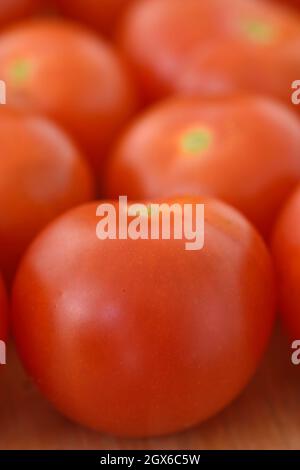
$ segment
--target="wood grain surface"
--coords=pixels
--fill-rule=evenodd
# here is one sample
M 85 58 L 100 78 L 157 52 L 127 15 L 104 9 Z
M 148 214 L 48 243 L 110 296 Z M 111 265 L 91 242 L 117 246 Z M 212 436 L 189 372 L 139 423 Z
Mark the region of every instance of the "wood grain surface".
M 91 431 L 72 423 L 57 413 L 39 393 L 23 371 L 12 346 L 9 351 L 7 366 L 1 366 L 0 391 L 0 420 L 1 424 L 0 449 L 154 449 L 300 449 L 300 367 L 293 366 L 290 361 L 290 345 L 277 328 L 267 354 L 254 379 L 238 399 L 221 413 L 207 422 L 184 433 L 157 439 L 145 440 L 122 440 Z

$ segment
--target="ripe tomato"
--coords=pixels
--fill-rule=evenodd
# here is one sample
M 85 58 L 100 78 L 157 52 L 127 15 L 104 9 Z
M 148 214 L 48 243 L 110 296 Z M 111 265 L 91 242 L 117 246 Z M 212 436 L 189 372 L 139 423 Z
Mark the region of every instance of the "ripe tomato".
M 131 63 L 134 71 L 147 97 L 158 98 L 174 92 L 192 95 L 211 96 L 228 94 L 234 91 L 253 91 L 277 97 L 291 104 L 291 83 L 300 76 L 300 19 L 292 13 L 260 0 L 212 0 L 206 1 L 190 0 L 141 0 L 134 4 L 125 17 L 118 33 L 118 40 L 120 47 Z
M 133 111 L 134 103 L 133 91 L 125 69 L 112 49 L 100 39 L 76 25 L 57 20 L 36 20 L 16 27 L 2 35 L 0 39 L 0 76 L 7 84 L 8 103 L 23 109 L 41 112 L 59 123 L 76 139 L 96 166 L 99 164 L 115 134 Z
M 0 340 L 2 341 L 6 341 L 7 339 L 8 334 L 7 313 L 7 297 L 6 292 L 3 281 L 1 275 L 0 278 Z
M 1 0 L 0 5 L 0 27 L 12 21 L 18 20 L 24 16 L 29 14 L 34 13 L 41 4 L 41 0 Z
M 274 1 L 282 6 L 286 7 L 290 7 L 299 8 L 300 6 L 300 0 L 270 0 L 271 2 L 275 2 Z
M 74 209 L 55 222 L 35 240 L 23 260 L 14 285 L 12 322 L 15 338 L 20 355 L 27 369 L 42 391 L 61 412 L 82 424 L 110 433 L 126 436 L 141 436 L 158 435 L 181 430 L 204 420 L 228 404 L 244 387 L 256 369 L 268 341 L 274 320 L 274 288 L 270 257 L 261 239 L 249 223 L 236 211 L 220 202 L 187 199 L 167 202 L 180 204 L 205 202 L 205 245 L 201 251 L 185 251 L 185 239 L 100 240 L 96 237 L 97 201 Z
M 101 32 L 110 33 L 113 29 L 117 21 L 132 0 L 55 0 L 55 2 L 59 7 L 62 12 L 70 17 L 83 22 Z
M 0 165 L 0 265 L 9 280 L 13 274 L 19 259 L 30 241 L 45 225 L 59 214 L 68 209 L 93 197 L 93 186 L 91 176 L 85 162 L 70 140 L 56 127 L 42 118 L 27 115 L 9 109 L 5 107 L 0 107 L 0 152 L 1 156 Z
M 296 339 L 300 339 L 300 294 L 299 290 L 300 280 L 300 228 L 299 224 L 300 212 L 300 189 L 299 187 L 289 200 L 282 212 L 276 225 L 273 237 L 272 246 L 274 258 L 278 276 L 278 284 L 280 295 L 280 308 L 283 320 L 292 338 Z
M 229 98 L 207 99 L 175 98 L 156 106 L 137 120 L 120 141 L 109 164 L 106 185 L 106 196 L 128 195 L 130 199 L 142 199 L 183 195 L 215 195 L 241 210 L 258 228 L 267 237 L 280 207 L 290 192 L 300 179 L 300 124 L 297 116 L 282 106 L 264 98 L 245 96 L 237 96 Z

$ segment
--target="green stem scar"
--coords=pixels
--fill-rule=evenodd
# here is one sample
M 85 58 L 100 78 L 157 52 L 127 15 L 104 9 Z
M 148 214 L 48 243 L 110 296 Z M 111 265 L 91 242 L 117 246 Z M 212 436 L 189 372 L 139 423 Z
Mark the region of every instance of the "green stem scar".
M 20 86 L 27 82 L 30 79 L 32 71 L 32 66 L 30 62 L 28 60 L 24 59 L 18 59 L 11 65 L 10 70 L 10 78 L 13 84 L 13 85 Z
M 202 153 L 206 151 L 211 147 L 213 140 L 213 135 L 211 130 L 207 128 L 195 128 L 184 133 L 181 139 L 181 148 L 184 153 L 192 155 L 197 155 Z
M 268 43 L 272 42 L 275 36 L 275 31 L 273 26 L 269 23 L 265 22 L 261 20 L 248 20 L 244 22 L 243 27 L 244 31 L 249 39 L 255 42 L 262 43 Z

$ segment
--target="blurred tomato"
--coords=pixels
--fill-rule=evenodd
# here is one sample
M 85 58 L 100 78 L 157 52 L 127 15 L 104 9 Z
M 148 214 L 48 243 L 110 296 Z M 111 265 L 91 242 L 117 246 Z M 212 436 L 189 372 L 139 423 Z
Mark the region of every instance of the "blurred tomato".
M 272 246 L 274 258 L 278 276 L 278 284 L 280 295 L 280 309 L 284 323 L 290 335 L 294 339 L 300 339 L 300 292 L 299 288 L 300 284 L 300 226 L 299 222 L 300 218 L 300 188 L 298 188 L 286 205 L 281 214 L 277 223 L 274 233 Z
M 42 4 L 42 0 L 0 0 L 0 28 L 8 23 L 19 19 L 27 15 L 34 13 Z
M 158 105 L 141 116 L 132 126 L 120 141 L 109 164 L 105 183 L 107 196 L 114 197 L 125 195 L 132 199 L 142 199 L 183 195 L 214 195 L 237 207 L 267 236 L 282 204 L 300 178 L 300 123 L 298 117 L 281 105 L 260 97 L 237 96 L 229 98 L 208 99 L 174 98 Z
M 96 167 L 101 166 L 102 159 L 116 133 L 131 114 L 135 105 L 134 93 L 125 69 L 110 46 L 79 26 L 58 20 L 36 20 L 18 26 L 0 37 L 0 77 L 7 82 L 8 103 L 23 109 L 41 112 L 57 121 L 77 140 Z
M 291 103 L 291 83 L 300 76 L 300 19 L 294 14 L 261 0 L 211 0 L 207 1 L 191 0 L 140 0 L 134 4 L 125 17 L 118 34 L 118 40 L 120 47 L 129 60 L 146 96 L 152 98 L 158 98 L 175 92 L 191 95 L 225 95 L 235 90 L 244 91 L 253 91 L 274 96 Z
M 0 340 L 2 341 L 6 341 L 8 335 L 7 314 L 7 298 L 5 289 L 3 281 L 1 275 L 0 277 Z
M 20 355 L 27 369 L 42 391 L 60 411 L 76 421 L 96 429 L 123 436 L 142 436 L 157 435 L 181 430 L 197 423 L 220 410 L 242 390 L 256 369 L 268 341 L 274 320 L 274 285 L 269 254 L 257 233 L 239 213 L 218 201 L 185 200 L 167 201 L 171 204 L 205 203 L 205 245 L 202 251 L 185 251 L 185 239 L 155 240 L 100 240 L 95 237 L 97 203 L 88 204 L 71 211 L 52 224 L 31 246 L 23 261 L 15 282 L 13 296 L 13 330 Z
M 9 280 L 12 276 L 20 257 L 31 240 L 48 222 L 64 211 L 93 197 L 93 186 L 90 174 L 85 162 L 70 140 L 58 129 L 50 123 L 39 117 L 27 116 L 4 107 L 0 107 L 0 114 L 0 265 Z
M 106 33 L 110 33 L 113 29 L 118 19 L 132 0 L 54 0 L 62 12 L 70 17 L 83 22 L 99 31 Z
M 268 1 L 275 2 L 281 5 L 281 6 L 288 7 L 294 7 L 299 8 L 300 6 L 300 0 L 270 0 Z

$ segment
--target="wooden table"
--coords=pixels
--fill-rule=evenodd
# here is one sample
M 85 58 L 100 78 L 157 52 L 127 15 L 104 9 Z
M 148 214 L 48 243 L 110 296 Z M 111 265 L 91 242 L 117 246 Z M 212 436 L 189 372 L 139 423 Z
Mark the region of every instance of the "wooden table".
M 147 440 L 120 440 L 91 431 L 72 423 L 57 413 L 41 396 L 26 376 L 20 365 L 13 348 L 9 351 L 8 365 L 2 366 L 0 384 L 0 420 L 1 424 L 0 449 L 156 449 L 300 449 L 300 366 L 292 366 L 289 359 L 290 350 L 287 341 L 277 329 L 268 352 L 263 363 L 252 382 L 237 400 L 219 415 L 198 427 L 184 433 L 163 438 Z

